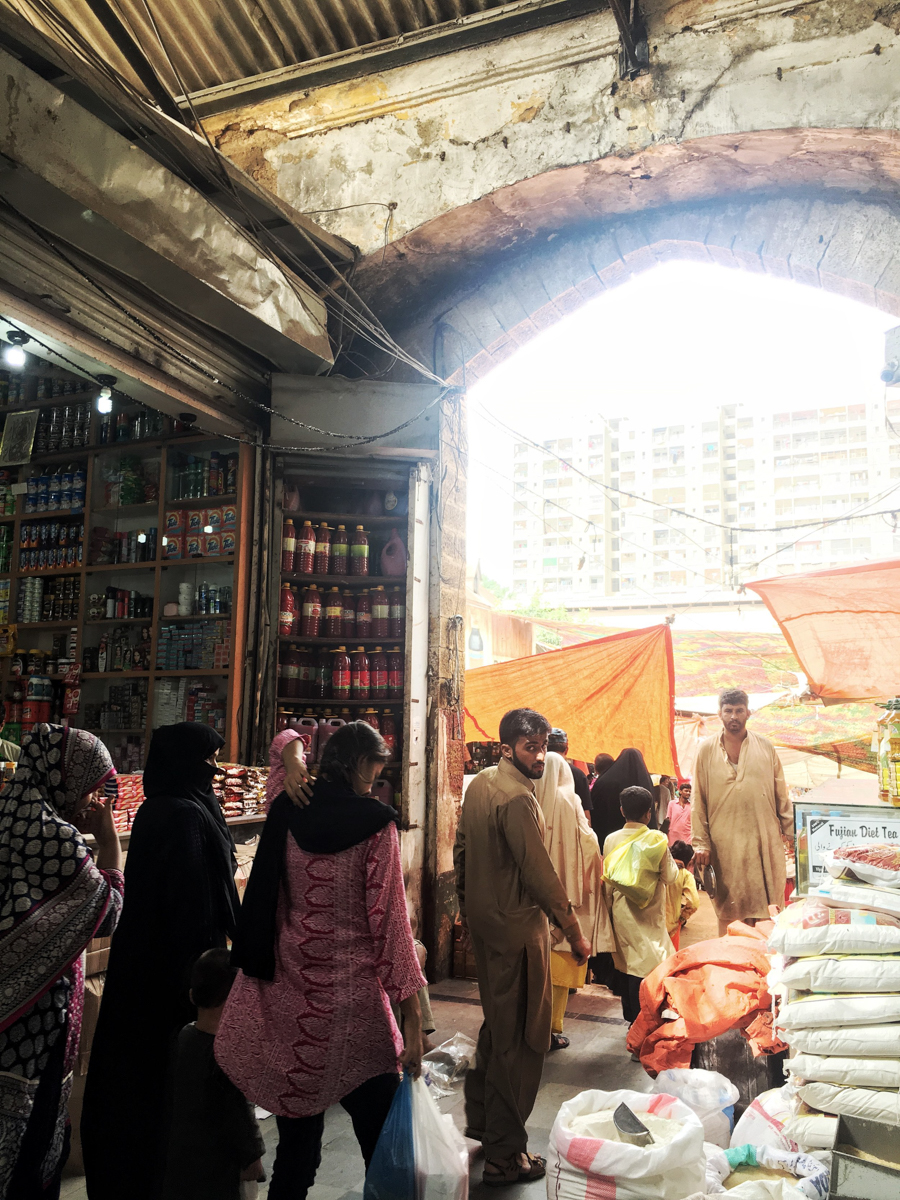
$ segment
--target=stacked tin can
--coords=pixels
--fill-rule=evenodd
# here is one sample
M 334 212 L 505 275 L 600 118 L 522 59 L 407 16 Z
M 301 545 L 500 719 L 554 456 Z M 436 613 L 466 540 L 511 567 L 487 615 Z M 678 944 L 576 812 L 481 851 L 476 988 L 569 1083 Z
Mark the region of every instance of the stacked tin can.
M 21 623 L 35 623 L 41 620 L 44 585 L 44 580 L 40 577 L 31 577 L 20 580 L 18 592 L 18 607 L 17 620 Z

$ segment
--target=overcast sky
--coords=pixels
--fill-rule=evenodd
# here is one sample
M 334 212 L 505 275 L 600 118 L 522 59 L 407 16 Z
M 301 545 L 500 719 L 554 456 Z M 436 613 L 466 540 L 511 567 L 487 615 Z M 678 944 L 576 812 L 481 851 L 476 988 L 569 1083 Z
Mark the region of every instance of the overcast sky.
M 576 435 L 602 426 L 602 418 L 641 412 L 655 424 L 677 424 L 720 404 L 738 404 L 738 415 L 783 408 L 805 408 L 861 402 L 882 397 L 883 333 L 898 320 L 852 300 L 790 282 L 735 269 L 692 263 L 668 263 L 600 296 L 535 338 L 469 390 L 468 558 L 471 565 L 480 559 L 484 573 L 509 585 L 511 572 L 512 436 L 503 434 L 481 414 L 482 406 L 507 424 L 538 440 Z

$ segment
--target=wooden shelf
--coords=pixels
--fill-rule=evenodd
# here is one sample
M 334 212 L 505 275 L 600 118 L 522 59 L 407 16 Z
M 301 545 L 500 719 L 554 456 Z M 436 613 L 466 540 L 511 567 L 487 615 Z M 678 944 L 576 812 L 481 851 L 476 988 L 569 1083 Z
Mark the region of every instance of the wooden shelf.
M 187 509 L 210 508 L 229 503 L 236 503 L 236 493 L 215 496 L 211 495 L 199 498 L 165 499 L 165 508 L 183 508 Z
M 85 509 L 83 508 L 69 508 L 53 510 L 25 512 L 22 513 L 22 521 L 30 523 L 63 516 L 80 517 L 84 515 Z
M 84 571 L 91 573 L 108 571 L 107 572 L 123 570 L 135 570 L 139 569 L 148 570 L 152 570 L 159 564 L 160 560 L 151 560 L 137 563 L 113 563 L 89 564 L 84 567 Z
M 218 669 L 199 669 L 175 670 L 154 670 L 152 673 L 157 677 L 168 677 L 170 678 L 181 677 L 191 678 L 196 677 L 228 677 L 230 674 L 230 668 Z
M 112 670 L 114 671 L 94 672 L 82 672 L 81 680 L 96 679 L 124 679 L 149 678 L 152 673 L 148 670 L 141 670 L 137 671 L 133 670 Z
M 67 629 L 78 624 L 79 618 L 75 616 L 69 620 L 63 621 L 33 622 L 17 622 L 17 630 L 34 631 L 61 629 Z
M 207 564 L 216 565 L 228 565 L 234 563 L 234 556 L 205 557 L 199 556 L 188 558 L 166 558 L 160 561 L 163 567 L 193 566 L 203 566 Z
M 281 578 L 283 582 L 308 585 L 312 583 L 338 588 L 343 591 L 346 584 L 351 584 L 372 587 L 393 585 L 401 588 L 405 596 L 406 586 L 405 576 L 367 576 L 349 575 L 343 576 L 310 574 L 305 575 L 294 572 L 281 572 Z
M 395 707 L 403 705 L 403 697 L 397 697 L 375 700 L 370 699 L 362 700 L 350 699 L 295 697 L 277 696 L 277 704 L 283 706 L 299 706 L 312 708 L 324 706 L 334 708 L 347 707 L 380 708 L 390 706 Z
M 154 617 L 111 618 L 86 619 L 83 623 L 86 626 L 102 625 L 103 626 L 111 626 L 125 624 L 152 624 Z
M 92 515 L 97 514 L 119 514 L 128 515 L 139 511 L 143 512 L 148 510 L 155 511 L 159 508 L 159 500 L 126 505 L 109 506 L 99 507 L 92 507 L 91 511 Z
M 407 527 L 408 513 L 384 516 L 368 516 L 361 514 L 339 514 L 319 512 L 309 512 L 301 513 L 282 510 L 284 519 L 291 519 L 299 529 L 307 519 L 313 524 L 326 523 L 333 529 L 340 523 L 346 526 L 348 534 L 355 532 L 357 525 L 362 525 L 364 530 L 368 532 L 371 528 L 385 528 L 396 527 L 399 531 Z
M 214 621 L 231 620 L 232 613 L 219 613 L 217 614 L 194 614 L 186 616 L 160 616 L 158 619 L 160 623 L 202 621 Z
M 389 643 L 403 642 L 405 634 L 398 638 L 386 637 L 359 637 L 355 635 L 351 637 L 315 637 L 288 635 L 279 635 L 279 643 L 298 643 L 306 645 L 318 646 L 343 645 L 347 647 L 348 653 L 352 652 L 351 643 L 374 646 L 381 645 L 385 653 L 389 653 L 393 647 Z M 403 653 L 403 646 L 399 648 Z

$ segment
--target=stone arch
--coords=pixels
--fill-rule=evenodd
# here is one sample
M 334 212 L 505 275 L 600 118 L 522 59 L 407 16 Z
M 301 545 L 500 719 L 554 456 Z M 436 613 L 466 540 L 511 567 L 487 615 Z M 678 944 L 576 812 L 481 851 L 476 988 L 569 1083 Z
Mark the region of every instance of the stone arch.
M 358 287 L 401 342 L 431 365 L 437 343 L 445 345 L 441 373 L 465 367 L 468 380 L 484 374 L 531 337 L 598 294 L 665 260 L 687 258 L 770 274 L 835 291 L 900 316 L 900 135 L 892 131 L 773 130 L 761 133 L 698 140 L 622 158 L 551 171 L 482 198 L 438 218 L 361 262 Z M 448 333 L 455 344 L 446 350 Z

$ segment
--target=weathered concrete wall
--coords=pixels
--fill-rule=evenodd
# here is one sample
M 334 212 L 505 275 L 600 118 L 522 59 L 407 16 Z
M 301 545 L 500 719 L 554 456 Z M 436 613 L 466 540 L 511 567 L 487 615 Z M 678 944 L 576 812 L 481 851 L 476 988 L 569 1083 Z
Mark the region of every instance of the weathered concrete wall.
M 371 252 L 469 204 L 561 167 L 592 166 L 569 191 L 565 225 L 595 214 L 599 200 L 606 211 L 626 211 L 652 190 L 641 186 L 672 167 L 683 142 L 696 148 L 682 157 L 681 188 L 701 173 L 723 189 L 748 183 L 772 157 L 771 143 L 763 153 L 751 142 L 742 154 L 727 147 L 732 134 L 791 129 L 794 145 L 781 148 L 778 159 L 794 153 L 803 130 L 893 130 L 900 119 L 900 3 L 871 0 L 802 0 L 788 8 L 758 0 L 647 0 L 652 72 L 631 82 L 617 81 L 615 22 L 607 12 L 346 83 L 288 96 L 210 119 L 206 124 L 225 154 L 301 211 L 362 205 L 317 216 L 323 224 Z M 881 172 L 876 148 L 869 166 L 862 146 L 854 171 L 878 187 Z M 719 139 L 705 167 L 703 139 Z M 532 188 L 529 204 L 550 203 Z M 664 187 L 656 202 L 671 202 Z M 830 186 L 843 186 L 837 172 Z

